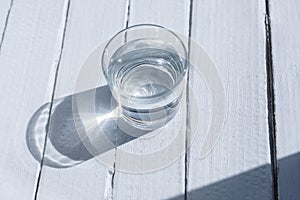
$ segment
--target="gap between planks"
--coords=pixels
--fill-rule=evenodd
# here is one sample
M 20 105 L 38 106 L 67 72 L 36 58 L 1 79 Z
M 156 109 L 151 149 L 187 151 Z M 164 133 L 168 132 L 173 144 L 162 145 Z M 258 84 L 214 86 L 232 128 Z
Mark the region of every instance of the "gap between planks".
M 53 85 L 52 89 L 50 105 L 49 110 L 46 127 L 46 132 L 44 142 L 40 164 L 40 166 L 36 183 L 36 187 L 34 195 L 34 200 L 37 200 L 38 193 L 41 177 L 43 166 L 44 158 L 46 149 L 48 133 L 49 129 L 50 120 L 52 112 L 53 103 L 54 99 L 56 86 L 59 68 L 62 55 L 64 46 L 65 36 L 69 14 L 70 4 L 71 0 L 65 0 L 67 1 L 64 8 L 63 13 L 63 17 L 62 31 L 60 37 L 60 49 L 57 56 L 58 58 L 54 60 L 55 68 Z
M 185 166 L 184 167 L 184 199 L 187 200 L 188 198 L 188 186 L 189 160 L 189 155 L 188 146 L 190 138 L 188 137 L 190 133 L 190 111 L 189 106 L 190 108 L 189 93 L 189 82 L 190 70 L 188 70 L 187 77 L 186 96 L 186 125 L 185 144 L 185 155 L 184 162 Z M 192 26 L 193 6 L 193 0 L 190 0 L 189 3 L 189 19 L 188 38 L 188 60 L 190 60 L 190 48 L 192 32 Z
M 0 54 L 1 56 L 1 51 L 3 43 L 4 40 L 7 27 L 9 18 L 10 16 L 11 11 L 14 1 L 15 0 L 11 0 L 9 8 L 7 12 L 7 13 L 4 26 L 3 31 L 1 36 L 0 45 Z
M 266 45 L 266 61 L 267 83 L 267 93 L 268 115 L 269 137 L 270 148 L 270 152 L 272 169 L 273 187 L 274 199 L 278 200 L 278 168 L 277 159 L 276 136 L 276 129 L 275 106 L 274 83 L 273 69 L 274 70 L 273 66 L 272 47 L 272 42 L 271 23 L 271 19 L 269 5 L 269 0 L 265 0 L 266 13 L 265 16 L 265 23 Z
M 110 196 L 111 196 L 113 200 L 114 198 L 114 183 L 116 171 L 116 167 L 117 153 L 117 147 L 115 147 L 114 150 L 114 155 L 113 170 L 111 174 L 112 178 L 111 176 L 111 182 L 110 186 L 111 186 L 110 190 L 111 192 Z M 125 19 L 125 23 L 124 27 L 127 28 L 128 28 L 130 19 L 130 10 L 131 0 L 127 0 L 126 3 L 127 3 L 126 10 L 125 15 L 126 13 Z M 127 37 L 126 39 L 127 34 L 125 34 L 124 38 L 126 42 Z

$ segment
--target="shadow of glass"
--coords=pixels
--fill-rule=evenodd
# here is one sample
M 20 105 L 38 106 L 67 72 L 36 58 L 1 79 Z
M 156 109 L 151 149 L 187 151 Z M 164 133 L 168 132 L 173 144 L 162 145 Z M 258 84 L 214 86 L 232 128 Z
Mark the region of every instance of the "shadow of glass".
M 128 124 L 113 111 L 118 107 L 107 85 L 95 89 L 64 97 L 54 100 L 52 108 L 52 113 L 49 120 L 50 103 L 45 104 L 38 109 L 33 115 L 28 123 L 26 135 L 26 140 L 28 148 L 33 157 L 40 163 L 44 147 L 45 137 L 47 135 L 46 149 L 44 155 L 44 159 L 43 164 L 55 168 L 61 168 L 72 167 L 97 156 L 103 153 L 132 140 L 149 132 L 132 127 Z M 79 112 L 76 110 L 77 104 L 77 99 L 80 99 L 81 108 L 86 106 L 81 104 L 87 104 L 87 107 L 92 107 L 89 105 L 91 96 L 95 98 L 95 105 L 92 106 L 93 109 L 87 109 Z M 45 133 L 48 129 L 48 134 Z

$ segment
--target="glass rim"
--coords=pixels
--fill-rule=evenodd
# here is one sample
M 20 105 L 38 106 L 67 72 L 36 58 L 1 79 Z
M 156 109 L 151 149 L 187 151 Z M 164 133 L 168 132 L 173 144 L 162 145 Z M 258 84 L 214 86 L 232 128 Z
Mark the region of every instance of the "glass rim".
M 164 96 L 168 96 L 168 95 L 173 93 L 173 91 L 183 80 L 187 72 L 188 68 L 188 55 L 187 50 L 183 42 L 176 33 L 160 25 L 154 24 L 137 24 L 130 26 L 119 31 L 112 37 L 109 39 L 104 48 L 102 54 L 101 59 L 101 63 L 102 71 L 104 75 L 106 80 L 108 80 L 108 76 L 105 69 L 104 61 L 104 57 L 105 51 L 114 39 L 122 33 L 131 29 L 141 28 L 142 27 L 155 28 L 159 28 L 170 33 L 171 34 L 179 41 L 183 49 L 185 58 L 184 59 L 185 66 L 181 77 L 177 80 L 175 84 L 170 87 L 169 90 L 156 94 L 152 96 L 138 96 L 140 97 L 125 95 L 121 94 L 120 95 L 119 90 L 117 95 L 120 96 L 127 98 L 138 99 L 154 99 L 158 97 Z

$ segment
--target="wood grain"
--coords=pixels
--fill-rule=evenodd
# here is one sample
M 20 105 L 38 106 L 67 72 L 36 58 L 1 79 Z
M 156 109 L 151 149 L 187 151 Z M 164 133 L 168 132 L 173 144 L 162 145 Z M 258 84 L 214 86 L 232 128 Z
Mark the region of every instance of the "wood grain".
M 300 195 L 299 186 L 300 188 L 300 177 L 299 172 L 300 158 L 299 154 L 300 150 L 300 126 L 299 121 L 300 103 L 299 105 L 300 97 L 300 61 L 299 57 L 300 49 L 300 41 L 299 37 L 300 31 L 299 27 L 300 23 L 300 17 L 299 13 L 300 5 L 299 1 L 293 0 L 283 2 L 277 1 L 270 1 L 270 12 L 271 22 L 272 44 L 274 80 L 275 100 L 275 108 L 277 147 L 277 155 L 278 159 L 279 175 L 278 179 L 279 183 L 279 199 L 298 199 Z
M 188 157 L 188 165 L 187 184 L 188 188 L 187 199 L 273 199 L 270 159 L 267 113 L 266 73 L 265 60 L 265 29 L 264 22 L 265 4 L 261 1 L 194 1 L 192 27 L 192 38 L 204 48 L 214 61 L 223 81 L 227 100 L 227 113 L 224 126 L 219 141 L 208 156 L 201 158 L 200 154 L 203 137 L 198 137 L 192 145 Z M 198 96 L 204 95 L 206 91 L 192 91 Z M 195 74 L 191 74 L 192 81 Z M 208 115 L 205 111 L 201 115 Z M 191 52 L 192 57 L 194 52 Z
M 123 169 L 124 165 L 128 165 L 128 162 L 132 162 L 136 166 L 142 164 L 146 165 L 150 156 L 145 158 L 137 156 L 135 160 L 130 161 L 119 151 L 131 152 L 134 154 L 143 154 L 157 151 L 161 151 L 164 146 L 174 139 L 174 135 L 179 134 L 185 135 L 185 113 L 181 113 L 184 118 L 184 122 L 182 130 L 180 130 L 175 121 L 170 122 L 161 132 L 150 136 L 139 138 L 129 143 L 117 148 L 116 157 L 116 167 L 117 169 L 115 173 L 113 195 L 114 199 L 165 199 L 177 195 L 183 194 L 185 185 L 185 174 L 184 151 L 182 149 L 182 153 L 174 163 L 168 163 L 171 165 L 159 166 L 164 168 L 155 170 L 151 172 L 135 174 L 131 172 L 118 171 L 118 169 Z M 152 1 L 142 0 L 144 1 L 135 0 L 131 0 L 130 8 L 129 25 L 140 24 L 155 24 L 163 26 L 171 30 L 181 34 L 187 37 L 189 28 L 189 1 L 173 1 L 169 0 L 161 1 L 156 0 Z M 181 143 L 177 148 L 185 148 L 184 147 L 185 141 L 183 136 Z M 144 168 L 146 172 L 147 166 L 143 167 L 138 167 L 142 173 Z M 165 159 L 172 154 L 161 156 Z M 161 162 L 157 156 L 157 160 L 152 162 Z
M 26 129 L 30 118 L 38 107 L 46 102 L 50 101 L 55 67 L 55 58 L 59 50 L 59 46 L 57 42 L 61 28 L 61 23 L 64 6 L 64 2 L 60 1 L 27 1 L 15 0 L 12 5 L 6 28 L 5 37 L 1 46 L 0 67 L 1 71 L 0 78 L 1 97 L 0 104 L 0 111 L 1 143 L 0 147 L 1 151 L 0 168 L 0 191 L 2 199 L 33 199 L 35 192 L 36 183 L 40 165 L 31 155 L 26 144 Z M 0 11 L 1 15 L 1 32 L 4 24 L 2 19 L 3 13 L 7 14 L 10 2 L 5 1 L 1 1 Z
M 54 99 L 73 94 L 78 74 L 81 66 L 83 62 L 94 48 L 98 45 L 108 40 L 114 34 L 118 31 L 124 28 L 126 23 L 125 18 L 127 14 L 127 5 L 126 1 L 101 1 L 93 0 L 88 2 L 80 1 L 71 1 L 62 55 L 58 72 L 57 81 Z M 111 186 L 112 173 L 110 169 L 101 164 L 98 160 L 94 158 L 72 167 L 63 169 L 50 168 L 45 165 L 43 168 L 38 196 L 38 199 L 91 199 L 112 199 Z M 52 149 L 47 146 L 46 155 L 51 153 Z M 83 91 L 92 88 L 82 88 Z M 111 154 L 114 155 L 114 149 Z

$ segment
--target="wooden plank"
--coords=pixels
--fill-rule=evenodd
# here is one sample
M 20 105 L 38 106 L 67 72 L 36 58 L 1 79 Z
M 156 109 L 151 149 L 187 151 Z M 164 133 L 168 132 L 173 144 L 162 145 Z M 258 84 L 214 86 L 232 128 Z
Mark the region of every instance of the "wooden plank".
M 50 101 L 55 71 L 55 60 L 59 52 L 60 48 L 58 39 L 60 35 L 62 26 L 63 13 L 65 6 L 64 2 L 59 0 L 36 1 L 34 0 L 25 1 L 19 0 L 14 0 L 10 12 L 1 48 L 0 65 L 1 72 L 0 85 L 1 90 L 0 111 L 1 143 L 0 148 L 1 152 L 0 167 L 0 191 L 2 199 L 33 199 L 40 165 L 31 155 L 26 144 L 26 129 L 30 118 L 38 107 L 46 102 Z M 1 25 L 1 32 L 3 27 L 2 14 L 7 14 L 8 8 L 10 2 L 1 1 L 0 5 Z
M 267 115 L 266 69 L 265 64 L 265 31 L 264 20 L 265 6 L 263 1 L 211 1 L 193 1 L 192 39 L 203 47 L 213 60 L 222 79 L 227 100 L 227 112 L 224 126 L 219 140 L 208 156 L 202 157 L 203 137 L 197 137 L 193 143 L 188 154 L 187 199 L 272 199 L 272 183 Z M 198 129 L 200 135 L 204 134 L 200 131 L 206 130 L 203 124 L 210 124 L 210 113 L 203 109 L 202 115 L 207 116 Z M 205 95 L 205 91 L 193 89 L 196 98 Z M 191 84 L 196 85 L 195 78 L 197 74 L 191 74 Z M 197 52 L 193 52 L 192 47 L 191 57 L 197 56 Z M 204 101 L 200 99 L 200 104 Z
M 55 95 L 55 99 L 73 94 L 80 68 L 82 64 L 90 53 L 96 46 L 106 41 L 114 34 L 125 27 L 126 23 L 127 7 L 127 2 L 115 0 L 111 1 L 103 1 L 94 0 L 90 1 L 71 1 L 67 26 L 62 57 L 60 63 L 57 80 Z M 47 166 L 47 162 L 43 167 L 38 195 L 38 199 L 111 199 L 111 194 L 112 190 L 111 185 L 112 173 L 111 169 L 101 164 L 98 160 L 94 158 L 72 167 L 61 169 L 52 168 Z M 53 149 L 50 145 L 51 141 L 47 138 L 46 156 L 53 154 Z M 83 91 L 91 88 L 89 86 L 80 89 Z M 50 124 L 53 123 L 55 116 L 51 120 Z M 114 155 L 114 149 L 110 152 Z M 101 70 L 99 65 L 99 72 Z M 60 136 L 66 138 L 62 135 Z
M 300 177 L 299 172 L 300 158 L 299 154 L 300 150 L 300 126 L 299 121 L 300 103 L 300 66 L 299 62 L 300 44 L 299 34 L 300 17 L 299 13 L 300 5 L 299 1 L 293 0 L 283 2 L 277 1 L 270 1 L 270 10 L 271 24 L 272 42 L 273 64 L 275 99 L 275 114 L 276 122 L 277 154 L 279 171 L 279 175 L 278 179 L 279 183 L 279 199 L 298 199 L 300 195 L 299 186 L 300 188 Z
M 172 121 L 159 132 L 150 134 L 132 141 L 129 143 L 117 148 L 116 157 L 116 169 L 113 183 L 113 199 L 165 199 L 180 194 L 184 194 L 184 184 L 185 172 L 184 153 L 183 149 L 175 162 L 153 168 L 149 167 L 153 163 L 161 164 L 161 160 L 167 160 L 168 156 L 172 157 L 175 153 L 168 153 L 164 154 L 162 150 L 164 146 L 168 146 L 177 134 L 183 136 L 180 141 L 181 143 L 176 148 L 184 148 L 185 142 L 184 138 L 185 134 L 185 113 L 176 114 L 183 118 L 182 130 L 176 123 L 178 119 Z M 140 24 L 157 24 L 179 33 L 187 37 L 189 28 L 189 1 L 173 1 L 169 0 L 163 1 L 131 0 L 129 20 L 129 25 Z M 150 156 L 142 156 L 147 153 L 153 156 L 152 152 L 161 152 L 160 158 L 156 157 L 151 161 Z M 136 156 L 131 156 L 135 154 L 140 154 Z M 182 110 L 185 112 L 185 106 Z M 160 169 L 161 166 L 165 168 Z

